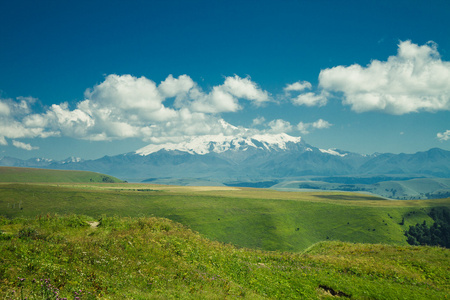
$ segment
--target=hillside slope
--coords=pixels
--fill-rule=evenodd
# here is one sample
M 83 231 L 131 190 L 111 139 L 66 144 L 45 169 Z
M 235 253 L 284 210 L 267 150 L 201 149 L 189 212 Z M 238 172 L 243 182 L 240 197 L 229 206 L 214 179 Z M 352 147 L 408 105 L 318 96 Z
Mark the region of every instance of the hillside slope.
M 35 218 L 49 213 L 66 214 L 82 214 L 97 218 L 103 215 L 112 216 L 151 216 L 164 217 L 183 224 L 213 240 L 230 243 L 238 246 L 266 250 L 301 251 L 320 241 L 335 240 L 364 243 L 385 243 L 395 245 L 407 245 L 404 231 L 412 225 L 425 221 L 431 225 L 433 221 L 427 214 L 432 207 L 450 206 L 449 199 L 418 201 L 391 201 L 368 195 L 337 192 L 284 192 L 262 189 L 223 187 L 185 187 L 138 184 L 60 184 L 56 185 L 10 184 L 1 184 L 0 189 L 0 213 L 8 218 L 23 217 Z
M 50 215 L 39 219 L 0 220 L 0 229 L 8 233 L 0 234 L 0 298 L 11 299 L 61 298 L 88 299 L 317 299 L 341 298 L 362 299 L 445 299 L 450 293 L 449 250 L 443 248 L 352 244 L 339 242 L 319 243 L 310 248 L 305 254 L 256 251 L 210 241 L 177 223 L 165 219 L 151 218 L 102 218 L 98 227 L 90 227 L 87 222 L 94 220 L 84 216 L 73 215 L 62 217 Z
M 358 183 L 343 183 L 318 181 L 320 177 L 314 180 L 290 180 L 282 181 L 272 186 L 270 188 L 281 190 L 300 190 L 304 189 L 315 190 L 328 190 L 351 191 L 362 191 L 367 192 L 391 199 L 411 200 L 414 199 L 425 199 L 446 198 L 450 196 L 450 178 L 418 178 L 407 180 L 398 180 L 382 181 L 370 184 Z
M 115 183 L 122 182 L 124 181 L 111 176 L 88 171 L 78 171 L 56 170 L 29 168 L 11 167 L 0 167 L 0 182 L 41 182 L 45 183 L 56 182 L 96 182 Z

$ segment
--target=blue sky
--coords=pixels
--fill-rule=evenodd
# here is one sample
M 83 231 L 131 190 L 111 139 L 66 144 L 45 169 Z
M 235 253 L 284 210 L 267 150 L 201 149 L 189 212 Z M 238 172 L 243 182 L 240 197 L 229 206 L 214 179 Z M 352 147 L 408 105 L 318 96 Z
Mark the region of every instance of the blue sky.
M 247 132 L 282 133 L 303 137 L 306 142 L 321 148 L 336 148 L 366 154 L 377 152 L 412 153 L 435 147 L 450 150 L 450 1 L 440 1 L 219 1 L 18 1 L 0 1 L 0 155 L 22 158 L 41 157 L 61 159 L 71 156 L 93 158 L 130 152 L 151 143 L 176 142 L 196 135 L 215 134 L 238 135 Z

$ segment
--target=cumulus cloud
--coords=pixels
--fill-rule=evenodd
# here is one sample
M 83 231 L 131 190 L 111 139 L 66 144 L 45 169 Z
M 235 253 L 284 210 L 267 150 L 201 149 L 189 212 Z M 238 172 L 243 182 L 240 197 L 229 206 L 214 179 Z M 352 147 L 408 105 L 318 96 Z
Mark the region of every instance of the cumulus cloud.
M 324 129 L 328 128 L 332 126 L 332 124 L 322 119 L 318 119 L 317 121 L 310 123 L 299 122 L 297 126 L 297 130 L 304 134 L 308 134 L 309 133 L 311 128 L 314 129 Z
M 87 110 L 95 112 L 100 111 L 98 118 L 102 116 L 115 119 L 124 118 L 129 122 L 133 122 L 133 120 L 146 121 L 166 121 L 175 116 L 175 111 L 162 105 L 164 98 L 160 93 L 155 83 L 144 77 L 137 78 L 130 75 L 109 75 L 103 82 L 92 89 L 88 89 L 85 93 L 85 97 L 90 102 L 86 102 Z
M 182 75 L 177 78 L 174 78 L 173 75 L 169 75 L 166 79 L 159 84 L 158 89 L 162 95 L 169 98 L 174 97 L 186 95 L 190 90 L 196 86 L 195 82 L 187 75 Z
M 242 109 L 242 107 L 239 103 L 239 99 L 247 100 L 258 107 L 271 100 L 270 99 L 268 92 L 259 88 L 256 83 L 252 82 L 249 77 L 245 78 L 241 78 L 236 75 L 232 77 L 226 77 L 224 84 L 214 87 L 210 93 L 205 93 L 195 85 L 184 98 L 184 105 L 190 105 L 192 110 L 198 112 L 211 113 L 234 112 Z
M 239 104 L 238 99 L 231 94 L 225 91 L 220 87 L 214 87 L 212 91 L 208 94 L 205 94 L 197 90 L 190 94 L 195 97 L 191 104 L 192 110 L 196 112 L 213 113 L 231 112 L 235 112 L 241 109 L 241 107 Z
M 251 81 L 249 77 L 245 78 L 241 78 L 236 75 L 233 77 L 227 77 L 224 83 L 220 88 L 232 95 L 238 98 L 246 99 L 250 101 L 257 106 L 259 106 L 268 101 L 269 101 L 269 96 L 268 92 L 260 89 L 257 84 Z
M 322 106 L 326 105 L 327 101 L 327 94 L 324 92 L 317 94 L 312 92 L 308 92 L 308 93 L 298 95 L 298 96 L 292 99 L 291 100 L 293 104 L 298 105 L 303 105 L 311 107 L 312 106 Z
M 437 138 L 441 141 L 445 141 L 450 140 L 450 130 L 446 130 L 446 131 L 441 133 L 437 133 Z
M 57 135 L 57 133 L 45 127 L 45 124 L 39 124 L 36 122 L 32 122 L 28 114 L 32 112 L 32 106 L 36 101 L 37 99 L 30 97 L 18 97 L 15 99 L 0 99 L 0 145 L 9 145 L 6 139 L 31 138 L 38 137 L 45 138 L 50 136 Z
M 310 123 L 299 122 L 297 125 L 297 129 L 303 134 L 308 134 L 309 132 L 308 128 L 310 127 Z
M 0 101 L 0 115 L 2 115 L 6 116 L 10 115 L 10 109 L 8 104 L 3 101 Z
M 286 133 L 292 131 L 292 125 L 287 121 L 280 119 L 276 119 L 278 120 L 273 120 L 268 124 L 270 128 L 270 132 L 275 133 Z
M 291 84 L 287 84 L 287 85 L 284 89 L 285 92 L 290 92 L 295 91 L 299 92 L 304 90 L 307 89 L 311 89 L 312 87 L 311 83 L 307 81 L 299 81 Z
M 246 129 L 235 127 L 225 122 L 218 114 L 224 112 L 234 112 L 242 109 L 241 100 L 246 100 L 258 106 L 269 100 L 269 94 L 258 87 L 249 77 L 243 78 L 236 76 L 226 77 L 223 84 L 212 87 L 209 92 L 204 92 L 188 75 L 181 75 L 176 78 L 170 75 L 158 85 L 150 79 L 128 75 L 113 75 L 105 76 L 104 81 L 86 90 L 84 100 L 70 105 L 66 102 L 51 105 L 41 113 L 33 113 L 34 98 L 0 99 L 0 145 L 7 145 L 9 139 L 57 136 L 64 136 L 95 141 L 121 139 L 133 137 L 152 142 L 176 141 L 190 136 L 210 134 L 222 134 L 231 135 Z M 164 105 L 167 98 L 175 98 L 173 104 Z M 16 141 L 17 147 L 30 148 Z
M 339 66 L 321 71 L 319 77 L 319 84 L 325 91 L 343 93 L 343 103 L 350 106 L 355 112 L 376 111 L 399 115 L 413 112 L 426 111 L 432 112 L 442 110 L 450 110 L 450 62 L 442 61 L 437 50 L 437 46 L 433 41 L 421 46 L 408 41 L 402 41 L 398 46 L 397 55 L 389 57 L 387 61 L 374 60 L 365 67 L 356 64 L 349 66 Z
M 315 128 L 316 129 L 324 129 L 328 128 L 332 126 L 329 122 L 322 119 L 320 119 L 316 121 L 312 123 L 311 122 L 311 127 Z
M 95 140 L 134 137 L 155 141 L 165 140 L 185 135 L 205 134 L 211 131 L 218 131 L 213 122 L 218 122 L 218 118 L 204 114 L 225 111 L 237 111 L 238 104 L 237 99 L 215 87 L 209 94 L 203 93 L 188 75 L 183 75 L 176 78 L 170 75 L 158 86 L 152 81 L 144 77 L 138 78 L 128 75 L 110 75 L 101 84 L 86 92 L 86 100 L 80 103 L 75 110 L 69 111 L 65 110 L 63 114 L 68 115 L 67 121 L 72 125 L 81 125 L 79 126 L 67 126 L 66 129 L 79 128 L 87 132 L 67 132 L 67 134 L 89 136 Z M 163 103 L 167 97 L 180 98 L 179 109 L 166 107 Z M 65 120 L 59 124 L 66 124 Z
M 12 142 L 13 146 L 17 147 L 18 148 L 23 149 L 28 151 L 35 150 L 39 149 L 39 147 L 34 147 L 29 144 L 24 143 L 19 141 L 13 140 Z
M 0 99 L 0 115 L 5 116 L 17 116 L 29 114 L 31 111 L 31 107 L 37 100 L 36 98 L 30 97 L 17 97 L 15 100 L 11 99 Z
M 320 93 L 312 92 L 300 93 L 306 90 L 310 90 L 312 87 L 311 83 L 307 81 L 300 81 L 287 85 L 284 89 L 285 95 L 293 104 L 298 106 L 303 105 L 310 107 L 315 106 L 323 106 L 327 104 L 327 100 L 328 94 L 327 92 L 322 90 Z M 297 91 L 297 95 L 295 96 L 291 95 Z
M 255 126 L 256 126 L 264 124 L 265 120 L 265 118 L 263 117 L 260 117 L 253 119 L 252 123 L 254 127 Z

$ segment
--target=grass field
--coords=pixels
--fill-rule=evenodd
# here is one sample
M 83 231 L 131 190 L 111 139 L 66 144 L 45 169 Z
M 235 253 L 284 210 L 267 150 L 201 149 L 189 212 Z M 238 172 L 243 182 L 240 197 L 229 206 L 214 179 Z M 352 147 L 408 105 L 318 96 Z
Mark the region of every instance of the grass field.
M 446 299 L 450 293 L 450 250 L 436 247 L 408 247 L 404 233 L 408 226 L 425 221 L 434 222 L 427 214 L 433 207 L 450 207 L 450 199 L 414 201 L 392 201 L 364 194 L 335 192 L 282 192 L 273 190 L 229 187 L 189 187 L 105 182 L 99 173 L 100 183 L 91 182 L 94 177 L 85 173 L 58 173 L 60 181 L 48 182 L 56 173 L 25 170 L 25 174 L 8 175 L 0 187 L 0 299 L 289 299 Z
M 432 207 L 450 206 L 449 199 L 418 201 L 393 201 L 355 193 L 323 192 L 306 193 L 296 192 L 283 192 L 261 189 L 222 187 L 185 187 L 139 184 L 109 184 L 61 183 L 59 184 L 0 184 L 0 204 L 1 214 L 9 218 L 42 216 L 48 213 L 67 214 L 82 214 L 98 219 L 102 216 L 143 217 L 150 216 L 165 217 L 185 225 L 211 239 L 253 249 L 291 251 L 301 251 L 318 242 L 330 240 L 365 243 L 385 243 L 395 245 L 406 245 L 406 238 L 403 233 L 409 226 L 426 220 L 430 225 L 433 221 L 427 214 Z M 400 224 L 404 218 L 404 225 Z
M 112 183 L 123 182 L 123 181 L 111 176 L 93 172 L 85 171 L 50 170 L 46 169 L 27 168 L 7 167 L 0 167 L 0 182 L 48 182 L 46 183 L 55 182 L 108 182 Z
M 88 226 L 95 219 L 87 216 L 73 215 L 63 216 L 48 215 L 30 219 L 0 219 L 0 229 L 8 233 L 0 235 L 0 299 L 121 299 L 329 299 L 340 298 L 363 299 L 446 299 L 450 292 L 449 249 L 432 247 L 392 246 L 377 244 L 356 244 L 340 242 L 322 242 L 314 245 L 303 253 L 258 251 L 211 241 L 179 224 L 166 219 L 141 217 L 135 218 L 103 217 L 97 227 Z

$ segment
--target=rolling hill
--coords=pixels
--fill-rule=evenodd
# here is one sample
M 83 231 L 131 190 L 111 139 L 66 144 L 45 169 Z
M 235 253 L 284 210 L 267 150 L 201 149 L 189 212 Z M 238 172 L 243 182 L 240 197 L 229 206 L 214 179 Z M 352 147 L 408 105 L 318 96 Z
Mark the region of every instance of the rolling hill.
M 124 181 L 111 176 L 88 171 L 76 171 L 56 170 L 42 169 L 13 167 L 0 167 L 0 182 L 71 182 L 94 182 L 115 183 L 122 182 Z
M 7 233 L 0 234 L 0 297 L 7 299 L 145 299 L 327 299 L 341 298 L 362 299 L 445 299 L 449 293 L 448 249 L 433 247 L 422 247 L 357 244 L 338 242 L 324 242 L 316 244 L 303 253 L 294 253 L 257 251 L 211 241 L 177 223 L 166 219 L 145 217 L 135 218 L 101 217 L 97 227 L 87 224 L 96 220 L 89 217 L 77 215 L 62 216 L 48 215 L 42 218 L 5 220 L 0 218 L 0 229 Z
M 319 181 L 323 178 L 317 177 L 312 180 L 305 180 L 283 181 L 271 186 L 274 189 L 287 191 L 313 190 L 355 191 L 366 192 L 373 194 L 379 195 L 386 198 L 393 199 L 409 200 L 414 199 L 425 199 L 448 198 L 450 195 L 450 178 L 419 178 L 407 180 L 400 180 L 382 181 L 370 184 L 358 183 L 347 183 L 329 182 Z M 327 178 L 322 179 L 327 180 Z
M 325 299 L 329 298 L 382 299 L 443 299 L 449 292 L 448 248 L 407 246 L 404 231 L 413 225 L 433 222 L 429 214 L 431 209 L 450 209 L 450 199 L 397 201 L 351 192 L 284 192 L 267 189 L 219 186 L 172 186 L 148 184 L 89 182 L 82 182 L 0 182 L 0 297 L 10 299 L 57 297 L 89 299 L 151 299 L 172 298 L 195 299 L 239 298 L 260 299 Z M 47 175 L 48 170 L 34 170 L 33 175 L 16 176 L 20 180 Z M 27 169 L 14 170 L 27 174 Z
M 346 192 L 283 192 L 265 189 L 226 187 L 189 187 L 140 184 L 86 184 L 82 183 L 52 184 L 0 184 L 0 200 L 1 214 L 7 218 L 24 217 L 36 218 L 50 213 L 65 214 L 81 214 L 97 218 L 103 216 L 126 216 L 130 217 L 147 216 L 164 217 L 183 224 L 211 239 L 244 247 L 267 250 L 300 251 L 320 241 L 335 240 L 365 243 L 385 243 L 395 245 L 407 245 L 404 231 L 411 226 L 425 221 L 430 225 L 434 221 L 427 215 L 432 207 L 449 207 L 450 203 L 448 199 L 413 201 L 392 201 L 369 195 Z

